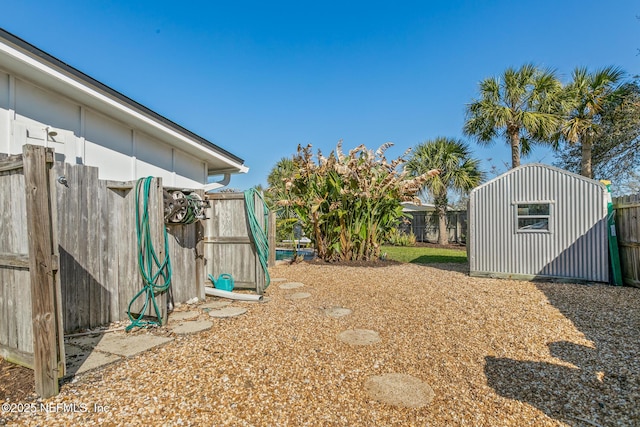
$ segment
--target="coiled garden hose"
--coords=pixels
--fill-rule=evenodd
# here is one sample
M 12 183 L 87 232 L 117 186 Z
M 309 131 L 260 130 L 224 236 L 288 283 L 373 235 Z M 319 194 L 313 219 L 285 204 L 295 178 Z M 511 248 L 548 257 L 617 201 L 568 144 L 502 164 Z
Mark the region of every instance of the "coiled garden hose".
M 256 251 L 261 265 L 265 274 L 265 289 L 270 285 L 270 276 L 268 270 L 269 242 L 268 241 L 268 218 L 269 210 L 261 193 L 252 188 L 244 192 L 245 204 L 251 232 L 256 246 Z M 262 201 L 264 213 L 261 224 L 256 216 L 255 203 L 255 195 Z
M 167 231 L 163 223 L 165 260 L 160 261 L 153 244 L 149 220 L 149 198 L 153 177 L 147 177 L 137 180 L 135 192 L 136 216 L 136 229 L 138 249 L 138 265 L 144 281 L 144 286 L 133 298 L 129 304 L 127 314 L 132 323 L 126 328 L 126 332 L 136 327 L 144 327 L 152 325 L 162 326 L 163 322 L 161 312 L 155 300 L 156 295 L 168 290 L 171 284 L 172 271 L 170 261 Z M 138 317 L 134 317 L 131 312 L 131 308 L 134 302 L 144 295 L 145 299 L 143 307 Z M 158 320 L 142 320 L 151 302 Z M 139 198 L 142 191 L 142 200 Z

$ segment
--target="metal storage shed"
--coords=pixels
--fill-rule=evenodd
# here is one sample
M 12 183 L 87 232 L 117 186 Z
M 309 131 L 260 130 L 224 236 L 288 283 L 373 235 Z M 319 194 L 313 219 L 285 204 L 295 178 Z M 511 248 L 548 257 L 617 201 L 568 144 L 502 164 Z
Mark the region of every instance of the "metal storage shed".
M 513 169 L 474 189 L 470 194 L 469 209 L 469 236 L 468 247 L 471 275 L 523 279 L 545 278 L 578 281 L 609 282 L 607 220 L 607 189 L 601 183 L 558 168 L 542 164 L 528 164 Z

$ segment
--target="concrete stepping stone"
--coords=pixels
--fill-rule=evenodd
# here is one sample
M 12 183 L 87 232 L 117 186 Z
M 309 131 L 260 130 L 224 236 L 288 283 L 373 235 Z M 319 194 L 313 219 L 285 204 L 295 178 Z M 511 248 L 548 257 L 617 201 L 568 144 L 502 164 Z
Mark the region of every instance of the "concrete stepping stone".
M 211 301 L 213 302 L 206 303 L 201 305 L 200 308 L 204 310 L 218 309 L 226 307 L 230 305 L 232 303 L 229 301 Z
M 241 315 L 247 312 L 247 308 L 235 307 L 226 307 L 219 309 L 215 310 L 211 310 L 209 313 L 210 316 L 216 318 L 222 318 L 233 317 Z
M 179 335 L 183 335 L 188 334 L 200 332 L 211 328 L 214 324 L 210 321 L 201 320 L 199 321 L 192 321 L 181 323 L 171 327 L 171 331 Z
M 172 338 L 158 336 L 147 334 L 142 334 L 130 335 L 124 332 L 116 332 L 112 333 L 102 334 L 98 336 L 87 336 L 72 338 L 68 342 L 81 347 L 122 356 L 129 357 L 167 342 L 172 341 Z
M 294 289 L 304 287 L 304 284 L 300 282 L 287 282 L 289 283 L 285 283 L 279 286 L 280 289 Z
M 346 316 L 351 314 L 352 310 L 351 309 L 335 306 L 337 307 L 330 307 L 323 310 L 326 316 L 334 318 L 338 318 Z
M 412 408 L 417 408 L 425 406 L 431 403 L 435 395 L 433 389 L 427 384 L 416 378 L 409 375 L 397 373 L 392 373 L 379 376 L 372 376 L 367 379 L 364 386 L 368 395 L 374 400 L 397 406 Z
M 86 350 L 71 344 L 65 344 L 66 362 L 66 375 L 69 376 L 77 375 L 102 366 L 121 360 L 121 357 L 113 354 L 104 353 L 99 351 Z
M 341 332 L 337 337 L 339 340 L 348 344 L 355 345 L 368 345 L 377 343 L 381 341 L 381 339 L 378 332 L 372 330 L 358 329 L 352 329 Z
M 197 311 L 176 311 L 178 312 L 174 312 L 170 313 L 168 319 L 169 319 L 169 323 L 187 320 L 191 320 L 196 318 L 201 314 Z
M 140 335 L 125 335 L 125 333 L 112 333 L 105 335 L 95 348 L 96 350 L 128 357 L 132 356 L 173 340 L 172 338 L 152 335 L 148 334 Z
M 307 292 L 298 292 L 286 296 L 286 299 L 292 300 L 296 300 L 308 298 L 312 296 L 312 294 Z

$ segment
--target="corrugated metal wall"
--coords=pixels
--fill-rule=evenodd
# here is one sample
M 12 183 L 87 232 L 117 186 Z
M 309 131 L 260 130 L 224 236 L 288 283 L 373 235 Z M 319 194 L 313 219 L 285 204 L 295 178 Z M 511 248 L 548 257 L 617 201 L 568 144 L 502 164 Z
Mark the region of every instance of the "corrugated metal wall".
M 606 188 L 598 182 L 551 166 L 539 164 L 530 164 L 513 169 L 473 190 L 470 196 L 469 211 L 469 249 L 470 269 L 471 275 L 489 275 L 526 278 L 540 276 L 604 282 L 609 281 L 606 217 Z M 527 202 L 545 202 L 550 204 L 549 230 L 517 231 L 517 204 Z

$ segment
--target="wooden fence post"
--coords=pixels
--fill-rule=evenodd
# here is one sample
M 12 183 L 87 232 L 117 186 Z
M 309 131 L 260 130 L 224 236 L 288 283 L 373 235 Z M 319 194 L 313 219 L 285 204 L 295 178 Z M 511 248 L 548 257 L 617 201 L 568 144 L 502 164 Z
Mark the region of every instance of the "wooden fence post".
M 201 221 L 198 221 L 195 226 L 196 240 L 195 255 L 196 261 L 196 267 L 195 271 L 196 279 L 196 290 L 198 298 L 202 300 L 206 300 L 205 288 L 205 284 L 207 280 L 205 277 L 205 268 L 204 245 L 204 226 Z
M 271 267 L 275 266 L 276 259 L 275 255 L 276 237 L 276 216 L 275 212 L 270 211 L 268 218 L 268 239 L 269 249 L 268 266 Z
M 29 252 L 30 285 L 31 289 L 35 386 L 37 394 L 45 398 L 58 394 L 58 345 L 57 328 L 58 324 L 56 300 L 55 277 L 58 273 L 57 258 L 54 254 L 52 217 L 48 163 L 53 163 L 53 151 L 38 146 L 27 145 L 23 146 L 27 225 Z

